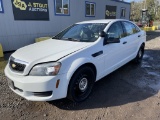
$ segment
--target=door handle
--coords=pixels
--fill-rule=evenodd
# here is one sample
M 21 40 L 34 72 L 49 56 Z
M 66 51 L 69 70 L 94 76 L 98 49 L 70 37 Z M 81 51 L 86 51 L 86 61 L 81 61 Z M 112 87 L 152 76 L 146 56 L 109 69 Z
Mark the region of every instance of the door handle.
M 126 42 L 126 41 L 122 43 L 124 44 L 128 43 Z
M 141 35 L 138 35 L 138 37 L 141 37 Z

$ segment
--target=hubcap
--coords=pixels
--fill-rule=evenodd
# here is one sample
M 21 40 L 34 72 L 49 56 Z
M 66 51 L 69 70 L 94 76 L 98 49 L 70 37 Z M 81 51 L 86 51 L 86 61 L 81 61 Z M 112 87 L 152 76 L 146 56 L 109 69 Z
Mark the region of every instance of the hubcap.
M 88 82 L 87 78 L 82 78 L 79 83 L 79 89 L 83 92 L 87 89 L 88 83 Z

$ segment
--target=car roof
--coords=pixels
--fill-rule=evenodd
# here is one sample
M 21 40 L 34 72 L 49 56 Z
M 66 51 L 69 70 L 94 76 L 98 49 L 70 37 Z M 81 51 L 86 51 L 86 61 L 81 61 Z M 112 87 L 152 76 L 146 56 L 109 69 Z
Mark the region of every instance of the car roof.
M 120 21 L 129 21 L 125 19 L 101 19 L 99 20 L 92 20 L 79 22 L 76 24 L 80 24 L 91 23 L 106 23 Z

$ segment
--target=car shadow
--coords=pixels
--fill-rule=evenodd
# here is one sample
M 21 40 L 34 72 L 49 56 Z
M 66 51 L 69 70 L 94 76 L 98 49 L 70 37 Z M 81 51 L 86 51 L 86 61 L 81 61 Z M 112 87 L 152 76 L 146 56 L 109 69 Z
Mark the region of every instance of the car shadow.
M 87 109 L 104 108 L 116 106 L 120 106 L 126 104 L 133 103 L 131 102 L 136 102 L 144 100 L 158 93 L 156 92 L 159 92 L 153 89 L 152 89 L 146 85 L 141 83 L 147 79 L 150 80 L 147 75 L 148 74 L 146 70 L 143 66 L 143 61 L 141 64 L 137 65 L 136 65 L 132 62 L 130 62 L 109 75 L 105 77 L 99 81 L 95 83 L 93 90 L 89 98 L 84 101 L 80 103 L 76 103 L 66 99 L 57 100 L 48 102 L 48 103 L 57 107 L 64 110 L 82 110 Z M 144 61 L 147 61 L 148 59 L 149 58 L 144 58 Z M 151 78 L 153 77 L 151 76 L 150 76 Z M 151 82 L 153 82 L 152 79 Z

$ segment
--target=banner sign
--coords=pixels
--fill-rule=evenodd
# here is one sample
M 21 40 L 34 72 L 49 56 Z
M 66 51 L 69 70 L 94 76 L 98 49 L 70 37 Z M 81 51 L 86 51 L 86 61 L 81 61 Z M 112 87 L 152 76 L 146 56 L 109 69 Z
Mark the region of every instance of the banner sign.
M 106 19 L 116 19 L 116 11 L 117 7 L 116 6 L 112 6 L 106 5 L 105 18 Z
M 0 13 L 3 13 L 4 12 L 3 7 L 3 5 L 2 0 L 0 0 Z
M 13 9 L 14 19 L 17 20 L 49 20 L 49 15 L 48 4 L 48 0 L 11 0 Z

